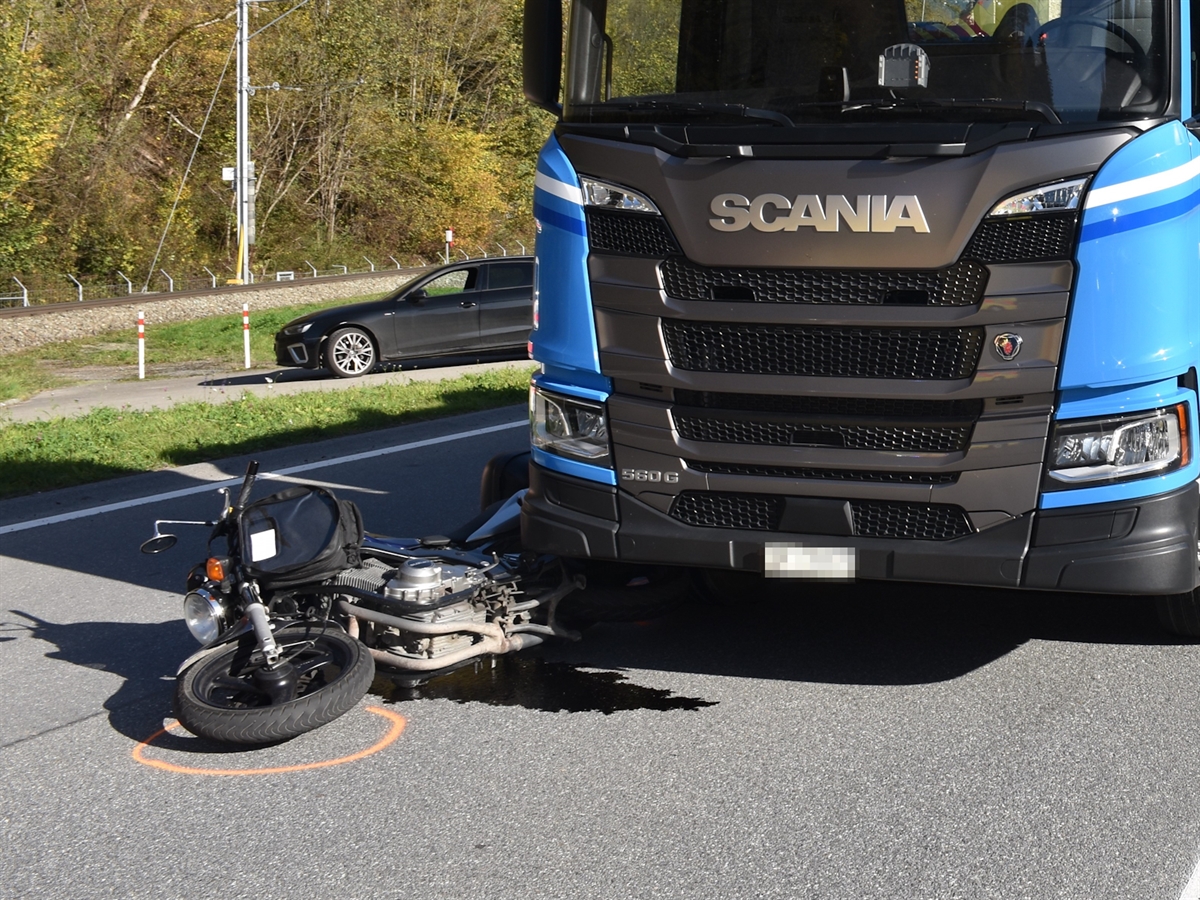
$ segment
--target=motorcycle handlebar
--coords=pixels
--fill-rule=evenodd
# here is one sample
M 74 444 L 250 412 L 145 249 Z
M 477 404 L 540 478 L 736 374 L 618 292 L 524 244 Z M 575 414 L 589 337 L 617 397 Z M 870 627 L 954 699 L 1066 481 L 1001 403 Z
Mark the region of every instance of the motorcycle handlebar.
M 256 478 L 259 467 L 258 461 L 252 460 L 247 467 L 242 487 L 234 507 L 235 512 L 240 512 L 247 504 Z

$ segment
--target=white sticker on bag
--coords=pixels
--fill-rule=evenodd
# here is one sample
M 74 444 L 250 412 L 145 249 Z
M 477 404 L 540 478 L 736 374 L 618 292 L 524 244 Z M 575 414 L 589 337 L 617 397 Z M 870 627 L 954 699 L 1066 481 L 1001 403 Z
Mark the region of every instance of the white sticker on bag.
M 251 532 L 250 537 L 250 562 L 256 562 L 272 558 L 277 554 L 278 550 L 275 529 L 269 529 L 257 532 Z

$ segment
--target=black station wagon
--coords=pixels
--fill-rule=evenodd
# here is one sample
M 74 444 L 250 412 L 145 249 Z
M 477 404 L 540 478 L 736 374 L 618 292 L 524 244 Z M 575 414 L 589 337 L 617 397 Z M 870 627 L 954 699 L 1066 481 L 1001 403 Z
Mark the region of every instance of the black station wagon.
M 525 348 L 532 325 L 533 257 L 503 257 L 452 264 L 425 274 L 384 299 L 320 310 L 291 321 L 275 335 L 275 352 L 278 365 L 328 369 L 339 377 L 356 377 L 372 371 L 379 362 Z

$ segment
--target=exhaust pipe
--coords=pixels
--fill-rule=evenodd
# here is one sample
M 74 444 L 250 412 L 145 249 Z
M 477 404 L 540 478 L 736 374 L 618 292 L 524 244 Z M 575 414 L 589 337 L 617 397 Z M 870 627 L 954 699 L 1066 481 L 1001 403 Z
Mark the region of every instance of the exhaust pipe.
M 434 671 L 479 656 L 519 651 L 540 643 L 544 640 L 536 634 L 522 633 L 506 636 L 500 626 L 492 623 L 456 623 L 434 624 L 403 619 L 358 606 L 341 599 L 338 607 L 351 618 L 349 633 L 356 636 L 359 630 L 357 620 L 362 619 L 378 624 L 424 635 L 439 635 L 459 633 L 471 633 L 480 635 L 482 639 L 469 647 L 431 659 L 418 659 L 375 648 L 367 648 L 375 660 L 386 666 L 416 671 Z

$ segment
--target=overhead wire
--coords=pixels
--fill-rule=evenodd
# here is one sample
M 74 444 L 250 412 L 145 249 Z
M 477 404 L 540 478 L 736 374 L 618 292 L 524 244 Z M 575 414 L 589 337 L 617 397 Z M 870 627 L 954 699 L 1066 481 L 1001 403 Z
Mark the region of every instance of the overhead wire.
M 235 36 L 226 59 L 211 100 L 198 133 L 196 133 L 196 141 L 184 172 L 173 204 L 142 289 L 143 293 L 147 292 L 150 280 L 157 268 L 157 263 L 179 204 L 186 182 L 195 159 L 204 133 L 216 103 L 226 73 L 237 46 L 237 37 Z
M 258 29 L 248 36 L 247 40 L 251 40 L 256 36 L 274 25 L 309 2 L 309 0 L 301 0 L 285 12 L 278 16 L 270 22 Z

